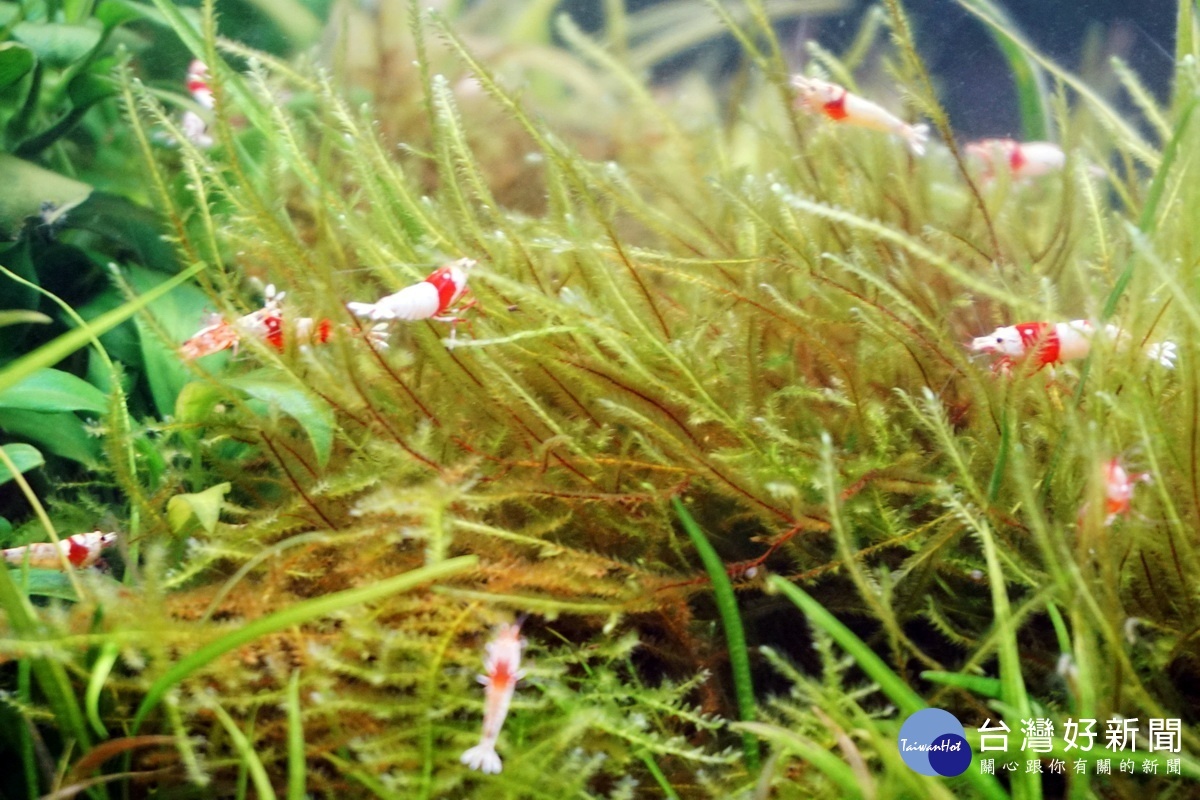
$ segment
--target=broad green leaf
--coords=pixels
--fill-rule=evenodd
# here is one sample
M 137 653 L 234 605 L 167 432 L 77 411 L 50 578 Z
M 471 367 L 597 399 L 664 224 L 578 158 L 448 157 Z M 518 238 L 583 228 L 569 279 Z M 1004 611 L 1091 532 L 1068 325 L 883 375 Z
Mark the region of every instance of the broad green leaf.
M 0 408 L 23 409 L 41 412 L 68 411 L 89 411 L 103 415 L 109 409 L 106 395 L 87 382 L 69 373 L 54 369 L 43 369 L 7 389 L 0 392 Z
M 44 459 L 41 453 L 31 445 L 22 443 L 3 444 L 3 449 L 21 474 L 44 465 Z M 4 484 L 13 479 L 13 475 L 5 464 L 0 464 L 0 484 Z
M 60 68 L 69 67 L 87 56 L 100 41 L 101 31 L 100 26 L 80 25 L 46 22 L 21 22 L 13 27 L 12 35 L 15 40 L 27 46 L 43 61 L 51 67 Z
M 299 383 L 282 376 L 268 376 L 261 372 L 227 380 L 226 384 L 281 411 L 296 420 L 306 432 L 312 443 L 319 465 L 323 467 L 327 464 L 332 450 L 334 415 L 330 406 Z
M 27 573 L 18 572 L 13 576 L 26 595 L 49 597 L 74 602 L 77 598 L 68 576 L 60 570 L 44 569 L 29 569 Z
M 34 62 L 34 55 L 30 49 L 16 42 L 5 42 L 0 44 L 0 89 L 9 86 L 17 82 L 32 70 Z
M 162 236 L 164 220 L 160 212 L 110 192 L 94 191 L 86 200 L 70 211 L 63 224 L 68 228 L 85 230 L 94 235 L 101 236 L 124 250 L 132 251 L 137 257 L 130 260 L 153 269 L 144 283 L 138 275 L 131 278 L 135 288 L 141 291 L 161 279 L 161 273 L 174 274 L 180 267 L 174 246 Z
M 197 493 L 181 494 L 173 496 L 168 502 L 168 521 L 172 530 L 177 533 L 183 533 L 194 518 L 206 532 L 211 534 L 215 529 L 219 519 L 220 510 L 225 496 L 232 488 L 231 482 L 223 482 Z
M 220 387 L 198 381 L 194 381 L 184 386 L 177 396 L 174 412 L 176 423 L 185 424 L 200 422 L 209 416 L 212 410 L 224 397 Z
M 0 153 L 0 212 L 0 236 L 12 238 L 27 217 L 38 215 L 45 204 L 51 204 L 60 209 L 71 208 L 86 199 L 92 190 L 89 186 L 8 154 Z
M 140 344 L 136 326 L 129 320 L 98 336 L 102 345 L 112 359 L 121 362 L 127 370 L 139 374 L 144 370 L 141 358 Z M 126 301 L 125 294 L 113 285 L 102 290 L 85 303 L 76 308 L 77 314 L 90 323 L 104 314 L 122 306 Z M 89 380 L 98 386 L 104 386 L 92 376 L 89 372 Z M 138 375 L 131 375 L 130 379 L 135 379 Z
M 167 20 L 152 6 L 128 0 L 103 0 L 96 9 L 94 16 L 108 29 L 113 28 L 133 20 L 145 20 L 159 25 L 168 26 Z
M 187 285 L 150 304 L 147 309 L 155 323 L 140 316 L 135 319 L 143 366 L 155 405 L 160 415 L 166 416 L 175 410 L 176 400 L 183 387 L 193 381 L 194 376 L 180 358 L 176 347 L 203 326 L 209 303 L 207 296 L 195 286 Z M 160 273 L 141 267 L 132 267 L 129 272 L 129 284 L 141 294 L 161 280 Z
M 159 284 L 144 294 L 90 321 L 86 327 L 74 329 L 12 362 L 0 370 L 0 392 L 15 385 L 38 370 L 56 363 L 82 347 L 90 344 L 93 336 L 98 336 L 116 326 L 152 302 L 191 278 L 204 269 L 205 263 L 199 262 L 183 272 Z
M 64 458 L 70 459 L 93 469 L 99 465 L 101 456 L 100 439 L 90 435 L 84 422 L 72 412 L 41 413 L 36 411 L 8 409 L 0 412 L 0 427 L 13 436 L 32 441 L 43 450 Z
M 177 352 L 165 346 L 149 323 L 139 318 L 134 318 L 134 324 L 138 332 L 146 377 L 155 406 L 160 414 L 165 415 L 174 407 L 176 399 L 180 391 L 193 377 L 187 372 Z
M 109 77 L 89 71 L 85 71 L 74 77 L 68 85 L 68 95 L 73 105 L 78 109 L 83 109 L 118 93 L 116 84 Z
M 47 324 L 52 322 L 52 319 L 48 316 L 39 312 L 27 309 L 12 309 L 0 311 L 0 327 L 21 324 Z

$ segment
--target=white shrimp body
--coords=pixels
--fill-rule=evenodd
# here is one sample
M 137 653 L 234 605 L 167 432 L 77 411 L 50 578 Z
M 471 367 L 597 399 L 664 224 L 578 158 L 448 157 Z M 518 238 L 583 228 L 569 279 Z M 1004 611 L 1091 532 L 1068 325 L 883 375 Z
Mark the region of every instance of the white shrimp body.
M 985 139 L 965 145 L 964 150 L 968 157 L 978 164 L 985 179 L 993 179 L 1000 170 L 1007 170 L 1014 180 L 1034 178 L 1062 170 L 1066 162 L 1066 155 L 1060 146 L 1049 142 L 1021 142 L 1011 139 Z
M 209 110 L 213 110 L 215 106 L 214 97 L 208 82 L 208 67 L 198 59 L 193 59 L 190 63 L 187 75 L 187 88 L 198 104 Z
M 797 75 L 793 77 L 792 84 L 797 90 L 797 100 L 800 105 L 810 111 L 823 114 L 831 120 L 896 134 L 903 137 L 914 154 L 920 156 L 924 154 L 929 131 L 926 125 L 911 125 L 872 101 L 850 92 L 840 85 L 826 81 Z
M 1073 320 L 1068 322 L 1026 322 L 998 328 L 988 335 L 974 338 L 970 346 L 973 351 L 1000 355 L 997 367 L 1008 368 L 1014 361 L 1029 360 L 1036 368 L 1088 357 L 1096 333 L 1096 326 L 1088 320 Z M 1173 369 L 1178 349 L 1173 341 L 1165 341 L 1148 345 L 1145 350 L 1147 357 L 1168 369 Z M 1104 337 L 1121 345 L 1127 343 L 1130 337 L 1116 325 L 1106 323 L 1101 330 Z
M 351 302 L 347 304 L 348 309 L 357 317 L 375 320 L 394 320 L 413 321 L 440 317 L 461 298 L 466 290 L 469 270 L 477 263 L 473 260 L 464 258 L 442 266 L 418 283 L 406 287 L 373 303 Z
M 413 321 L 431 318 L 438 314 L 441 305 L 437 287 L 425 280 L 405 288 L 374 303 L 351 302 L 347 304 L 350 311 L 358 317 L 373 320 L 396 320 Z
M 478 676 L 479 681 L 486 686 L 484 720 L 479 744 L 466 750 L 460 758 L 461 763 L 471 768 L 489 774 L 498 774 L 502 769 L 502 762 L 495 749 L 497 739 L 510 705 L 516 684 L 524 675 L 519 668 L 524 641 L 520 636 L 520 622 L 502 626 L 492 641 L 487 644 L 485 662 L 486 675 Z
M 57 544 L 50 542 L 41 542 L 5 549 L 1 551 L 6 562 L 19 566 L 28 563 L 31 568 L 42 569 L 63 569 L 63 556 L 74 568 L 83 569 L 93 565 L 99 560 L 102 550 L 116 542 L 117 536 L 116 532 L 102 532 L 98 530 L 93 532 L 76 534 L 59 540 Z

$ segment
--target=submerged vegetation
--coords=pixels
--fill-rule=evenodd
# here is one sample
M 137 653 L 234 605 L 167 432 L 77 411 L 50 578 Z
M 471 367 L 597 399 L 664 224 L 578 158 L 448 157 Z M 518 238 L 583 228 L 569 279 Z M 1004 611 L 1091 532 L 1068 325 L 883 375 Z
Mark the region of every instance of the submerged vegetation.
M 54 246 L 82 251 L 112 279 L 81 300 L 13 303 L 74 329 L 62 336 L 6 340 L 0 406 L 9 479 L 7 547 L 102 527 L 120 533 L 106 570 L 1 569 L 5 795 L 173 796 L 588 797 L 1188 797 L 1200 775 L 1197 609 L 1200 411 L 1196 129 L 1200 40 L 1192 3 L 1181 2 L 1172 98 L 1161 104 L 1119 63 L 1125 96 L 1106 98 L 1034 50 L 987 2 L 961 2 L 993 30 L 1013 65 L 1026 129 L 1057 132 L 1066 164 L 1037 178 L 980 174 L 951 128 L 900 3 L 888 0 L 841 58 L 813 44 L 807 72 L 933 124 L 923 158 L 888 133 L 844 126 L 800 109 L 771 19 L 834 3 L 712 3 L 712 16 L 674 31 L 676 48 L 727 30 L 745 60 L 730 81 L 694 69 L 651 87 L 642 72 L 666 52 L 683 3 L 633 15 L 608 2 L 606 28 L 592 35 L 541 8 L 499 26 L 500 0 L 453 12 L 382 2 L 373 21 L 339 5 L 318 56 L 291 62 L 218 37 L 211 2 L 195 17 L 157 0 L 150 18 L 209 66 L 214 110 L 186 104 L 121 65 L 111 79 L 145 183 L 137 199 L 160 212 L 173 253 L 107 242 L 28 221 L 0 261 L 31 292 L 48 279 L 13 259 Z M 1077 319 L 1119 325 L 1121 337 L 1096 337 L 1086 357 L 1036 370 L 1028 360 L 997 370 L 965 344 L 1003 325 Z M 499 738 L 500 773 L 473 773 L 459 759 L 480 737 L 484 647 L 500 625 L 523 616 L 523 673 Z M 470 258 L 473 305 L 452 321 L 393 322 L 374 332 L 346 304 L 379 300 L 458 258 Z M 1137 774 L 1099 774 L 1100 751 L 1020 750 L 1021 719 L 1141 719 Z M 905 765 L 896 744 L 903 718 L 929 705 L 962 719 L 977 760 L 960 778 L 923 777 Z M 278 302 L 281 337 L 243 336 L 236 351 L 185 360 L 178 348 L 213 312 L 230 321 L 252 313 Z M 1006 720 L 1020 771 L 981 770 L 978 726 Z M 1146 720 L 1182 718 L 1181 753 L 1147 752 Z M 1149 478 L 1117 509 L 1106 487 L 1112 458 Z M 54 449 L 19 414 L 48 413 L 78 436 Z M 212 147 L 198 146 L 179 125 L 181 107 L 203 115 Z M 1145 357 L 1142 345 L 1170 340 L 1179 348 L 1176 370 Z M 1084 760 L 1086 771 L 1052 772 L 1050 759 Z

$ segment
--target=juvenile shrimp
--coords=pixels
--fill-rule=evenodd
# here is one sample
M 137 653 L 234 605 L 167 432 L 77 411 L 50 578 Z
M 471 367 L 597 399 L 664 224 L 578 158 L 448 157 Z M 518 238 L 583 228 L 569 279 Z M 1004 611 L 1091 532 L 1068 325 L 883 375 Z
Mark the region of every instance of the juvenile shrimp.
M 1151 473 L 1129 473 L 1117 458 L 1113 458 L 1104 464 L 1103 469 L 1105 492 L 1105 506 L 1106 516 L 1105 525 L 1111 525 L 1117 517 L 1130 514 L 1134 485 L 1140 482 L 1151 483 Z
M 841 85 L 818 79 L 797 75 L 792 77 L 792 84 L 797 91 L 797 105 L 811 112 L 823 114 L 830 119 L 839 122 L 896 134 L 903 137 L 914 154 L 921 157 L 925 152 L 929 130 L 927 125 L 910 125 L 877 104 L 851 92 Z
M 1001 356 L 992 367 L 998 371 L 1009 371 L 1016 362 L 1030 363 L 1036 370 L 1051 365 L 1084 358 L 1089 354 L 1093 340 L 1097 334 L 1096 326 L 1087 320 L 1073 320 L 1068 322 L 1027 322 L 998 328 L 988 335 L 973 338 L 970 348 L 975 352 L 997 354 Z M 1168 369 L 1173 369 L 1178 349 L 1173 341 L 1149 344 L 1145 349 L 1146 356 Z M 1129 337 L 1115 325 L 1107 324 L 1100 329 L 1101 335 L 1118 342 L 1126 342 Z
M 1066 162 L 1066 155 L 1060 146 L 1049 142 L 1020 142 L 1007 138 L 991 138 L 968 143 L 964 147 L 964 153 L 979 166 L 984 180 L 991 180 L 1002 170 L 1006 169 L 1014 180 L 1038 177 L 1061 170 Z
M 281 353 L 286 349 L 285 334 L 285 315 L 281 304 L 287 292 L 276 293 L 274 285 L 267 285 L 264 306 L 231 322 L 218 315 L 211 317 L 208 324 L 180 346 L 180 355 L 187 361 L 238 346 L 243 338 L 253 338 L 265 342 Z M 296 340 L 303 344 L 325 344 L 333 337 L 334 327 L 330 319 L 296 318 L 293 330 Z M 386 332 L 376 325 L 366 334 L 377 346 L 387 348 Z
M 186 84 L 189 92 L 197 103 L 206 110 L 212 111 L 215 106 L 213 94 L 208 82 L 208 71 L 206 65 L 198 59 L 194 59 L 189 65 Z M 181 121 L 181 130 L 185 137 L 197 147 L 208 148 L 215 142 L 208 132 L 208 124 L 202 116 L 193 111 L 189 110 L 184 112 Z
M 413 321 L 427 319 L 454 322 L 460 321 L 456 316 L 445 316 L 447 311 L 466 293 L 469 272 L 477 263 L 474 259 L 463 258 L 440 267 L 420 282 L 406 287 L 373 303 L 351 302 L 346 305 L 355 316 L 372 320 L 396 320 Z
M 63 555 L 67 562 L 77 569 L 87 568 L 95 564 L 99 559 L 103 549 L 115 544 L 117 537 L 116 532 L 102 532 L 98 530 L 92 532 L 75 534 L 69 537 L 60 539 L 57 545 L 52 542 L 41 542 L 4 549 L 1 551 L 6 562 L 18 566 L 28 563 L 31 568 L 42 569 L 63 569 Z
M 198 59 L 194 59 L 190 62 L 187 74 L 187 88 L 197 103 L 208 110 L 213 110 L 215 106 L 214 98 L 211 88 L 208 83 L 208 69 L 205 63 Z
M 1117 457 L 1101 463 L 1098 474 L 1104 488 L 1105 527 L 1110 526 L 1121 516 L 1128 516 L 1131 512 L 1134 489 L 1137 483 L 1152 483 L 1152 476 L 1149 472 L 1135 473 L 1128 472 Z M 1079 512 L 1077 524 L 1082 527 L 1090 506 L 1085 502 Z
M 502 762 L 495 750 L 495 744 L 509 708 L 516 684 L 525 675 L 520 669 L 521 654 L 525 643 L 520 636 L 520 621 L 502 626 L 493 639 L 486 646 L 485 668 L 486 674 L 478 676 L 478 680 L 485 685 L 485 705 L 482 731 L 479 744 L 466 750 L 460 757 L 460 762 L 472 769 L 479 770 L 487 774 L 498 774 L 502 769 Z

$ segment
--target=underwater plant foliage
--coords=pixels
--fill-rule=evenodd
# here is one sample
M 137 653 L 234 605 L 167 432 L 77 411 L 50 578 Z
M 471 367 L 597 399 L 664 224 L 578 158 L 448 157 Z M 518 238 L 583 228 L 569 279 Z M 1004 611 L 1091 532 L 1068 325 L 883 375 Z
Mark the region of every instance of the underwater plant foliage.
M 651 89 L 614 21 L 603 42 L 558 19 L 559 48 L 542 41 L 502 64 L 446 16 L 392 4 L 386 59 L 412 90 L 359 105 L 334 77 L 353 42 L 331 43 L 326 66 L 286 63 L 214 36 L 211 6 L 201 31 L 157 6 L 212 73 L 214 147 L 197 148 L 147 89 L 129 77 L 122 87 L 154 195 L 182 264 L 205 264 L 198 281 L 227 320 L 255 311 L 268 283 L 286 291 L 282 349 L 247 336 L 234 355 L 163 361 L 154 401 L 174 411 L 150 432 L 110 425 L 103 442 L 142 531 L 121 576 L 82 572 L 72 605 L 31 606 L 20 569 L 0 575 L 4 654 L 16 664 L 4 716 L 40 733 L 11 735 L 28 786 L 114 795 L 147 779 L 159 796 L 602 797 L 994 797 L 1183 795 L 1200 773 L 1195 728 L 1184 727 L 1183 777 L 980 775 L 935 780 L 909 770 L 895 747 L 901 718 L 926 704 L 951 709 L 971 730 L 988 717 L 1195 717 L 1198 473 L 1196 247 L 1196 37 L 1179 58 L 1172 103 L 1148 107 L 1145 129 L 1013 35 L 1014 46 L 1051 76 L 1045 100 L 1069 153 L 1063 171 L 1031 181 L 985 180 L 966 166 L 898 3 L 866 19 L 890 78 L 863 74 L 862 87 L 904 86 L 886 103 L 932 121 L 943 142 L 919 159 L 888 134 L 839 126 L 798 110 L 765 6 L 711 9 L 745 49 L 747 67 L 726 97 L 695 73 Z M 1044 369 L 993 370 L 964 344 L 1000 325 L 1082 318 L 1118 323 L 1133 342 L 1176 341 L 1180 368 L 1168 371 L 1135 348 L 1096 343 L 1087 359 Z M 377 300 L 464 256 L 476 260 L 463 321 L 396 323 L 384 347 L 344 304 Z M 524 671 L 499 740 L 500 774 L 472 773 L 458 759 L 480 736 L 483 648 L 498 625 L 524 613 Z M 1101 463 L 1118 455 L 1154 479 L 1137 489 L 1133 512 L 1106 521 Z M 172 356 L 179 320 L 151 307 L 138 321 Z M 814 50 L 814 68 L 861 89 L 836 55 Z M 298 319 L 330 320 L 328 342 L 304 341 Z M 155 126 L 179 144 L 169 155 L 152 147 Z M 1154 103 L 1123 73 L 1136 105 Z

